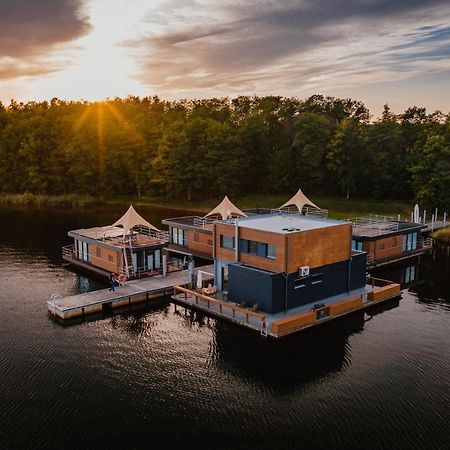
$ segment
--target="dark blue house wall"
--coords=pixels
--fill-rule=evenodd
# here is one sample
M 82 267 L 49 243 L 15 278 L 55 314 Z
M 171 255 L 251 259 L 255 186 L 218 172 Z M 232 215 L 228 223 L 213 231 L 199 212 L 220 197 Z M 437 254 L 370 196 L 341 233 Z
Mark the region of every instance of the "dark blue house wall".
M 287 281 L 283 273 L 273 273 L 238 264 L 229 264 L 229 299 L 239 303 L 243 301 L 258 304 L 260 310 L 273 314 L 282 311 L 300 306 L 305 304 L 317 302 L 323 299 L 363 287 L 366 283 L 366 253 L 361 253 L 352 257 L 350 264 L 348 260 L 316 268 L 310 270 L 310 276 L 298 282 L 298 273 L 289 274 Z M 313 283 L 317 278 L 319 274 L 321 282 Z M 287 305 L 285 304 L 286 292 L 287 290 Z
M 258 309 L 270 313 L 275 313 L 284 310 L 284 275 L 281 273 L 273 273 L 238 264 L 230 264 L 228 267 L 228 299 L 235 302 L 240 303 L 244 301 L 248 303 L 258 304 Z

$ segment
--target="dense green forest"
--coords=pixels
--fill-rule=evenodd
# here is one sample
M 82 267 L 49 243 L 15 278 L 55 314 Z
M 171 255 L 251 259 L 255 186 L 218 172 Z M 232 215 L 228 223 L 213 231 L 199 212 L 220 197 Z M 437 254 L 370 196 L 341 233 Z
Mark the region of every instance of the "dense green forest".
M 294 193 L 300 185 L 305 192 L 382 199 L 417 199 L 423 206 L 445 208 L 450 207 L 450 116 L 439 112 L 428 114 L 424 108 L 413 106 L 400 115 L 394 115 L 386 104 L 381 118 L 371 122 L 369 112 L 362 102 L 315 95 L 305 100 L 279 97 L 258 97 L 216 98 L 201 100 L 163 101 L 156 97 L 116 99 L 100 102 L 67 102 L 55 99 L 50 102 L 11 103 L 8 107 L 0 104 L 0 190 L 7 193 L 80 194 L 107 197 L 134 195 L 159 195 L 171 198 L 197 199 L 251 193 Z

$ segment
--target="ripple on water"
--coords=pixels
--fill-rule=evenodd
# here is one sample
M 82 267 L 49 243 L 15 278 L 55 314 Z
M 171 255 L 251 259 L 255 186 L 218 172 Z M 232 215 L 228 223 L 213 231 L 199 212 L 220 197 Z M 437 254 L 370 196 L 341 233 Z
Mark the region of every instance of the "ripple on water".
M 3 379 L 0 385 L 0 448 L 99 447 L 188 447 L 193 445 L 218 448 L 385 448 L 444 448 L 448 433 L 450 379 L 449 288 L 436 274 L 440 266 L 426 275 L 438 278 L 405 291 L 401 302 L 370 318 L 363 314 L 357 314 L 331 324 L 279 341 L 264 339 L 249 331 L 165 303 L 71 326 L 62 326 L 47 318 L 46 302 L 54 292 L 64 295 L 103 287 L 102 283 L 68 270 L 59 260 L 59 247 L 66 242 L 66 230 L 91 224 L 101 224 L 113 219 L 115 211 L 32 214 L 22 213 L 20 226 L 31 231 L 21 239 L 8 231 L 14 222 L 8 212 L 0 210 L 0 370 Z M 51 221 L 53 238 L 41 233 Z M 31 224 L 35 220 L 42 221 L 35 235 Z

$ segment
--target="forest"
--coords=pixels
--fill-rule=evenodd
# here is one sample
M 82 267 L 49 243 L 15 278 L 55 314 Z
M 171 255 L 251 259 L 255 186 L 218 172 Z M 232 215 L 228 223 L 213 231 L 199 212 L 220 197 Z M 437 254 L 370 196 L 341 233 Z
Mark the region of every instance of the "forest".
M 90 195 L 102 198 L 153 195 L 189 200 L 254 193 L 294 193 L 300 185 L 307 194 L 326 194 L 360 198 L 417 200 L 425 207 L 448 209 L 450 205 L 450 115 L 437 111 L 429 114 L 425 108 L 413 106 L 396 116 L 386 104 L 382 116 L 375 121 L 361 101 L 315 95 L 303 100 L 297 98 L 245 96 L 230 98 L 167 101 L 154 97 L 131 97 L 110 99 L 102 102 L 64 101 L 55 98 L 49 102 L 18 103 L 12 100 L 9 106 L 0 104 L 0 191 L 4 193 L 31 193 L 47 195 L 72 194 Z

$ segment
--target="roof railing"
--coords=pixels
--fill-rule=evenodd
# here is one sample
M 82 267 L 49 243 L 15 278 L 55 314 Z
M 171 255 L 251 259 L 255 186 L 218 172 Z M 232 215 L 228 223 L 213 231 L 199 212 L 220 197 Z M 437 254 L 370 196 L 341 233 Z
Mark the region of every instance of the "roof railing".
M 324 218 L 328 218 L 328 209 L 324 209 L 304 206 L 301 213 L 296 206 L 288 206 L 283 208 L 271 209 L 271 213 L 282 213 L 298 215 L 313 216 Z
M 389 232 L 398 231 L 399 227 L 399 221 L 394 218 L 390 216 L 385 216 L 371 215 L 367 217 L 362 217 L 350 219 L 347 220 L 355 227 L 363 228 L 378 231 L 378 234 Z
M 221 220 L 216 218 L 194 217 L 193 223 L 194 227 L 203 228 L 207 228 L 211 225 Z

